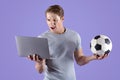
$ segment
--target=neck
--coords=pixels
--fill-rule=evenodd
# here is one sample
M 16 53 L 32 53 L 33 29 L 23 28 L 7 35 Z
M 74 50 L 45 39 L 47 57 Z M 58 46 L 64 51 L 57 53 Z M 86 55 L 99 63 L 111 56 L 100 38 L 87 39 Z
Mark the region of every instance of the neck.
M 59 34 L 63 34 L 66 30 L 66 29 L 63 25 L 60 29 L 54 32 L 55 31 L 51 31 L 52 33 Z
M 64 27 L 60 28 L 62 29 L 56 34 L 63 34 L 66 30 L 66 28 Z

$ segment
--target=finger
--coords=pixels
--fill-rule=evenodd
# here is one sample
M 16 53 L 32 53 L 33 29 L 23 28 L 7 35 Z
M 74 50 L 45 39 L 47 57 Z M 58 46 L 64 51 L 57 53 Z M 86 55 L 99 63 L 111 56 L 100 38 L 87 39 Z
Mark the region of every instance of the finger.
M 43 61 L 43 59 L 39 56 L 38 55 L 39 59 L 39 60 Z
M 33 60 L 33 58 L 31 54 L 30 56 L 29 54 L 28 59 Z
M 41 61 L 41 59 L 39 55 L 37 55 L 36 58 L 37 61 Z
M 98 58 L 100 61 L 103 57 L 104 56 L 99 56 Z
M 36 61 L 40 63 L 41 63 L 41 59 L 40 61 L 38 54 L 36 57 Z
M 95 53 L 96 59 L 100 60 L 104 58 L 102 55 L 96 54 Z
M 39 56 L 36 54 L 34 54 L 34 61 L 38 61 L 39 60 Z
M 35 54 L 35 61 L 39 60 L 37 58 L 37 56 L 39 55 Z
M 37 55 L 33 54 L 33 61 L 37 60 L 35 58 L 35 56 Z
M 96 54 L 94 54 L 97 60 L 98 58 L 99 60 L 100 55 Z
M 37 54 L 37 58 L 39 61 L 43 61 L 43 59 L 38 55 Z
M 39 60 L 39 56 L 37 54 L 36 58 L 37 62 Z
M 108 55 L 108 53 L 105 53 L 105 57 L 109 56 Z
M 30 55 L 28 55 L 27 58 L 30 59 Z
M 106 58 L 108 55 L 108 53 L 105 53 L 103 56 L 103 58 Z

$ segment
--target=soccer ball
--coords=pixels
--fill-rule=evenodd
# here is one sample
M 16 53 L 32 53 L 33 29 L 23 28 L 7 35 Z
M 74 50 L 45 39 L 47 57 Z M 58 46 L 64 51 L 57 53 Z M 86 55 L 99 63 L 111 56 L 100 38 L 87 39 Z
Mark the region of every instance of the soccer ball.
M 112 43 L 110 39 L 110 38 L 105 35 L 99 35 L 95 36 L 91 41 L 90 44 L 90 48 L 92 52 L 93 53 L 98 55 L 102 55 L 107 54 L 112 50 Z

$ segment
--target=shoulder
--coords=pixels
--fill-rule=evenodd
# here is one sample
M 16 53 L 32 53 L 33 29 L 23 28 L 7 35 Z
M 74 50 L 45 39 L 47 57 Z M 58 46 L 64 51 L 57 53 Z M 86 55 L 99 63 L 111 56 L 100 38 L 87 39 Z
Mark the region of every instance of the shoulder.
M 70 34 L 72 36 L 79 37 L 81 35 L 79 33 L 74 30 L 70 29 L 67 29 L 68 34 Z
M 40 37 L 45 37 L 49 35 L 51 33 L 49 31 L 45 31 L 45 32 L 37 36 Z

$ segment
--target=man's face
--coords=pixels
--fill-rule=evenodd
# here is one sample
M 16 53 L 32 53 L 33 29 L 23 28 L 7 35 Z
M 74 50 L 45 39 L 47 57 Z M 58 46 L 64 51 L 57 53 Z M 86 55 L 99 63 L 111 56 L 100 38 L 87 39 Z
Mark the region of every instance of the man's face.
M 62 18 L 56 14 L 48 12 L 47 14 L 46 12 L 46 17 L 47 23 L 51 32 L 58 33 L 63 29 L 61 28 L 65 28 L 63 26 L 63 22 L 64 18 L 62 16 Z

